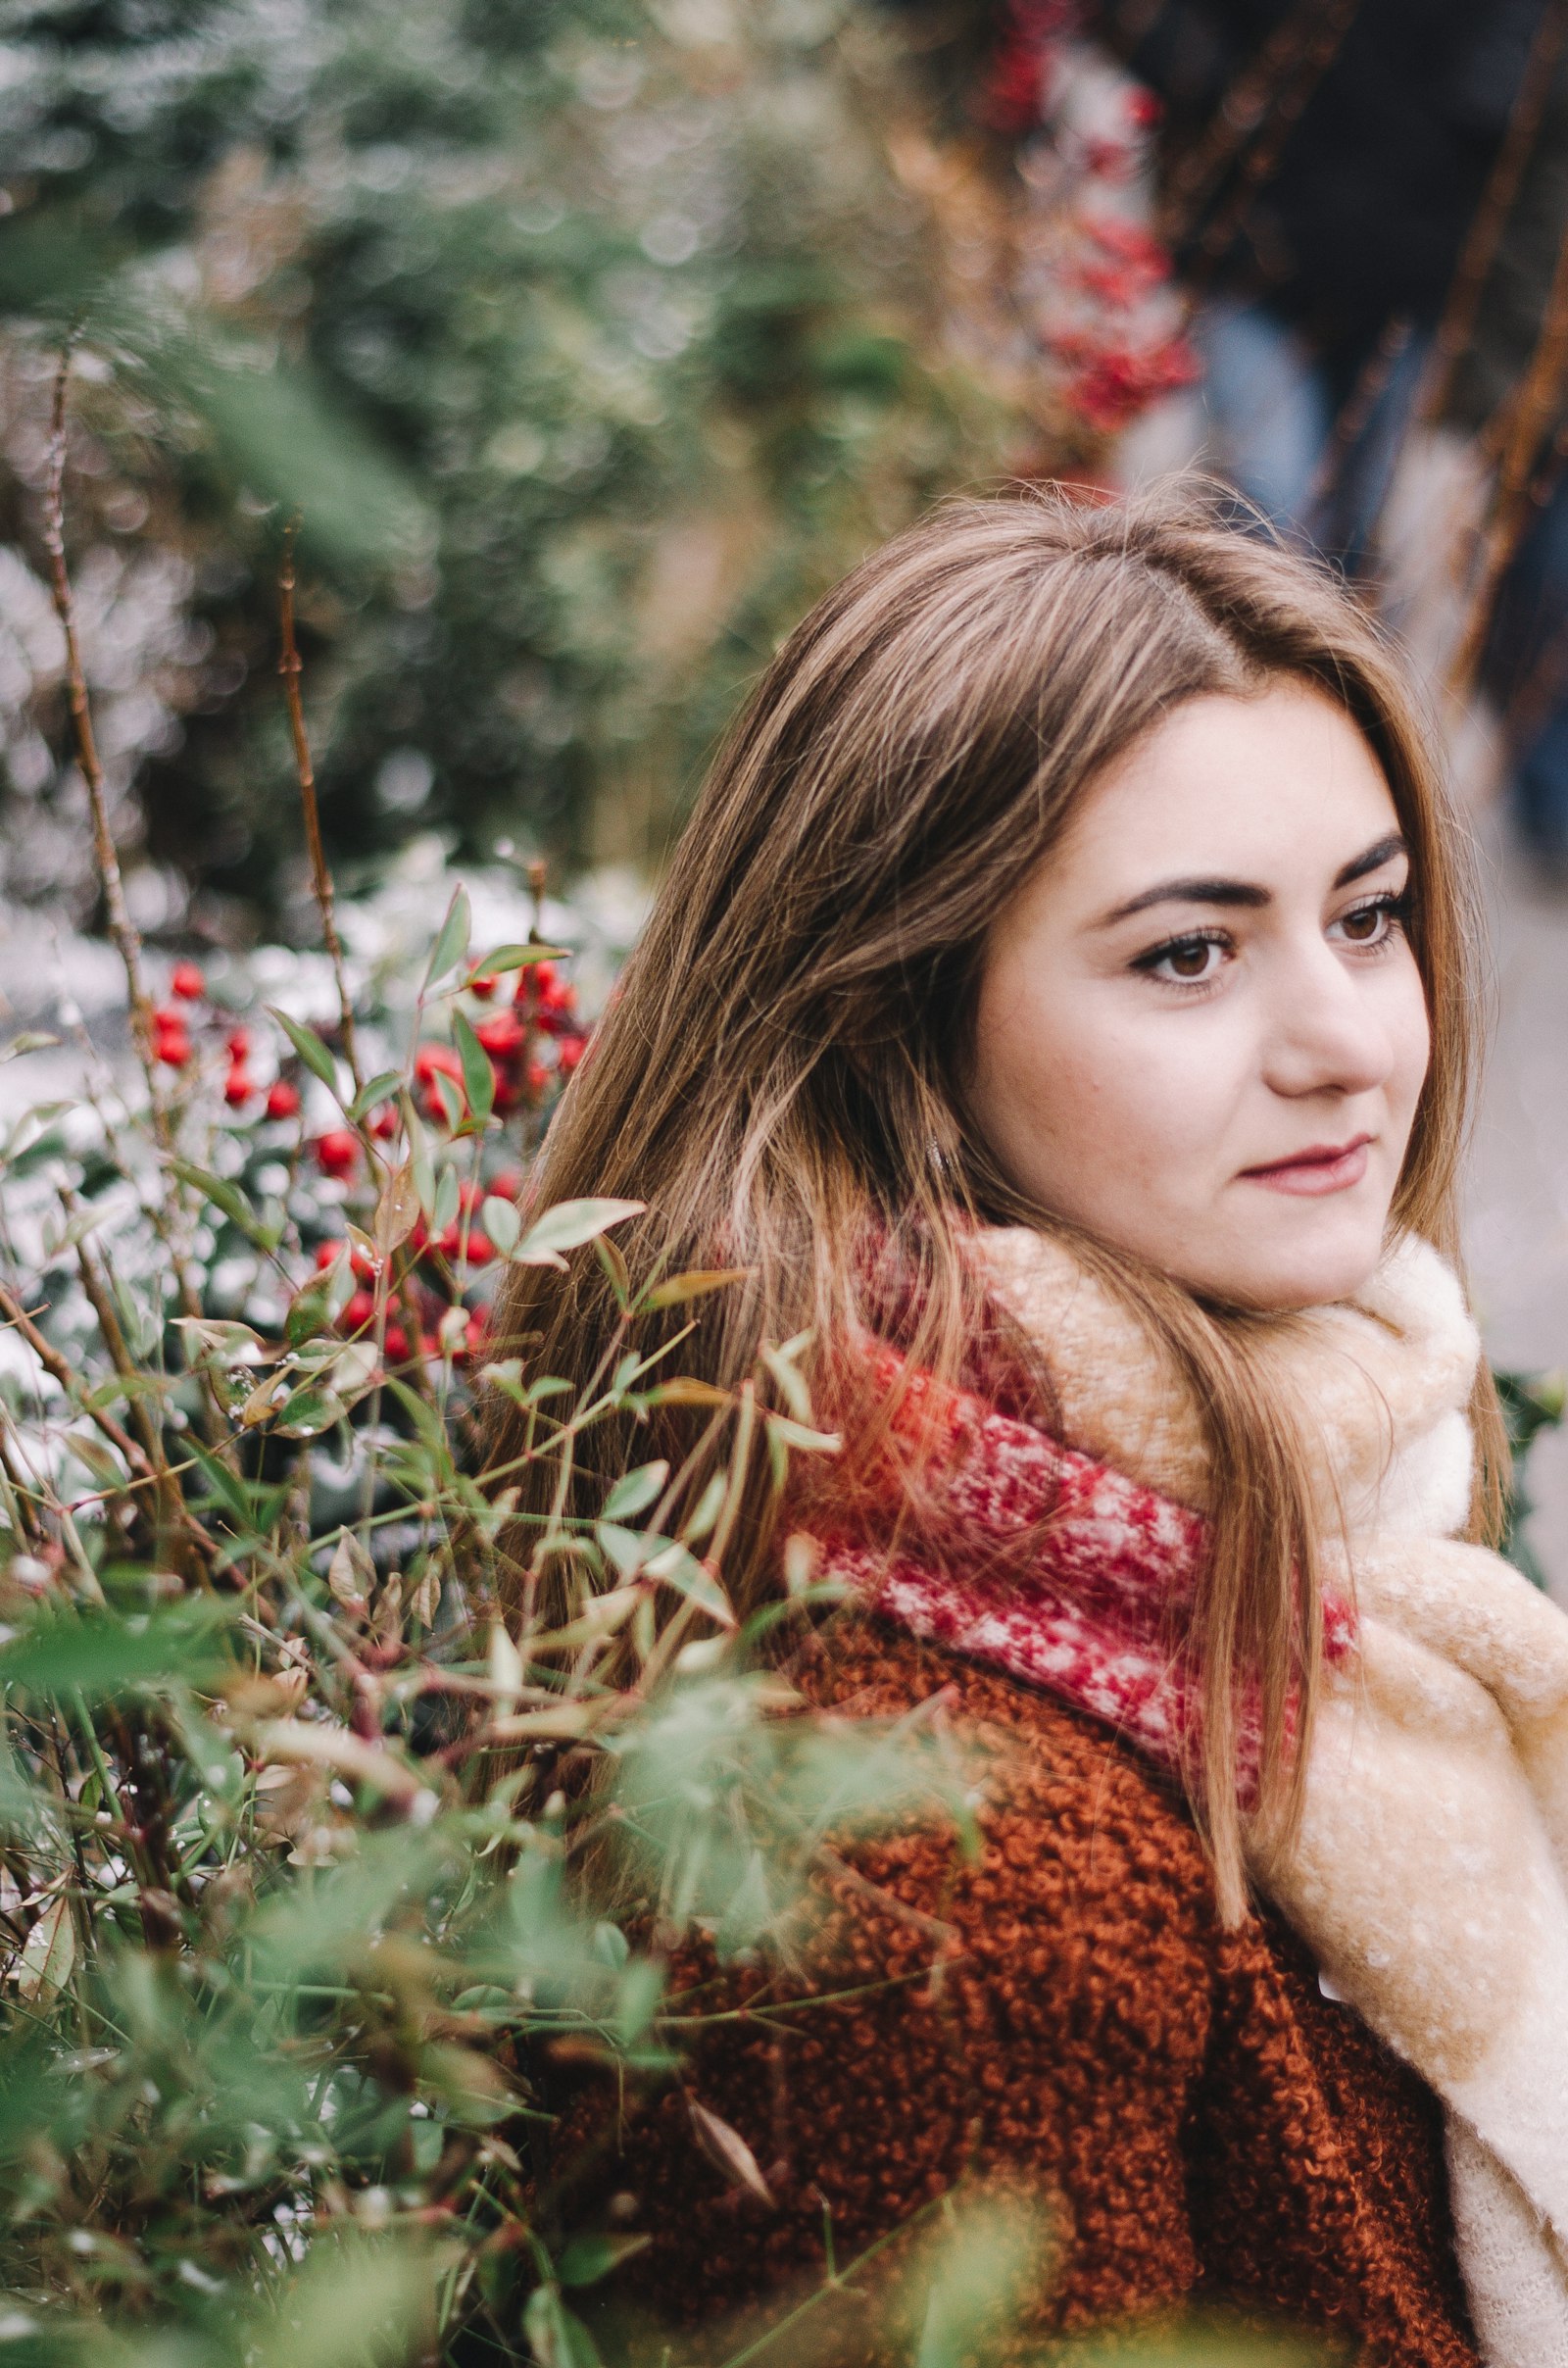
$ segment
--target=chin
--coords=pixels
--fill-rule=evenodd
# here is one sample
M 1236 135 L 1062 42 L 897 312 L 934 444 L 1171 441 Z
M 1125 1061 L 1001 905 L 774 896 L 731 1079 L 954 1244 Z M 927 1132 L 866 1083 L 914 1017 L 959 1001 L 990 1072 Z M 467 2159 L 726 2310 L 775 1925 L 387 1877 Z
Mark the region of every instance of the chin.
M 1351 1298 L 1363 1289 L 1379 1265 L 1384 1247 L 1387 1215 L 1348 1210 L 1281 1234 L 1270 1228 L 1268 1238 L 1246 1240 L 1240 1227 L 1232 1240 L 1216 1245 L 1214 1258 L 1202 1260 L 1204 1272 L 1189 1271 L 1181 1278 L 1207 1296 L 1257 1310 L 1294 1311 Z

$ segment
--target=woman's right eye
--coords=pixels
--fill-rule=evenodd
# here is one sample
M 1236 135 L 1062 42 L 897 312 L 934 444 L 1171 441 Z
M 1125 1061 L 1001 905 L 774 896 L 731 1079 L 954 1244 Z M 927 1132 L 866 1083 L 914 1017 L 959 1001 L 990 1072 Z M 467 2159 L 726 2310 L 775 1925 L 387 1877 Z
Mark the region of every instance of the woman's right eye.
M 1187 936 L 1168 941 L 1138 958 L 1134 966 L 1147 974 L 1185 986 L 1208 984 L 1216 978 L 1228 949 L 1228 940 L 1218 933 Z

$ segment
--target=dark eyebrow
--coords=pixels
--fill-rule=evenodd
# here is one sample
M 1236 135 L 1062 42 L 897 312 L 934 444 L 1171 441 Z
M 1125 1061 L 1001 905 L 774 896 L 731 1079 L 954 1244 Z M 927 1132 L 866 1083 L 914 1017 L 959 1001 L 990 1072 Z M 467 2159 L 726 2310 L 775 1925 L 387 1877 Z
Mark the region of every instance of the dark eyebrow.
M 1228 908 L 1263 909 L 1272 902 L 1271 890 L 1254 883 L 1221 877 L 1192 877 L 1161 882 L 1108 913 L 1100 925 L 1107 927 L 1163 903 L 1174 902 Z M 1376 842 L 1340 870 L 1333 883 L 1335 890 L 1345 888 L 1409 851 L 1401 834 L 1392 834 Z
M 1407 843 L 1399 833 L 1394 833 L 1375 843 L 1360 856 L 1342 868 L 1333 883 L 1336 890 L 1348 886 L 1398 857 L 1408 855 Z

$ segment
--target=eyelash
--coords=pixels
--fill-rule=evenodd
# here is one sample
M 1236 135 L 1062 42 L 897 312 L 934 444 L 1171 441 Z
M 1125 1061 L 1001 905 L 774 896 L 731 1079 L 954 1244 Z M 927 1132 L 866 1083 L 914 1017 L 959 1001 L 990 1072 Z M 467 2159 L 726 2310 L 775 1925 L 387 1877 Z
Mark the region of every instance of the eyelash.
M 1386 892 L 1353 907 L 1339 916 L 1341 924 L 1374 913 L 1386 915 L 1390 926 L 1378 940 L 1352 942 L 1352 951 L 1375 959 L 1391 946 L 1396 934 L 1407 927 L 1413 903 L 1409 888 Z M 1147 975 L 1157 974 L 1158 966 L 1173 956 L 1211 945 L 1234 950 L 1235 941 L 1230 932 L 1214 927 L 1181 933 L 1136 958 L 1131 967 Z M 1210 993 L 1218 982 L 1218 972 L 1192 979 L 1167 977 L 1158 981 L 1188 996 Z

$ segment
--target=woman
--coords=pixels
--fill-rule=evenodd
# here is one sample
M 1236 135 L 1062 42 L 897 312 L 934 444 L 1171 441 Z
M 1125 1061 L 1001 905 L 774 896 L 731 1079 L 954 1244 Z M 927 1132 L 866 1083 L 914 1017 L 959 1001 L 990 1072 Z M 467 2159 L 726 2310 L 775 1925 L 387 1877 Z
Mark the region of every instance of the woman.
M 955 2186 L 1043 2198 L 1053 2229 L 1026 2281 L 1020 2340 L 1214 2302 L 1333 2331 L 1351 2356 L 1412 2368 L 1568 2361 L 1568 1625 L 1493 1553 L 1502 1467 L 1494 1404 L 1451 1260 L 1472 1002 L 1461 845 L 1396 662 L 1364 616 L 1313 566 L 1169 500 L 1093 510 L 1044 498 L 953 508 L 871 558 L 808 616 L 758 685 L 710 777 L 616 1005 L 556 1122 L 539 1190 L 640 1199 L 627 1265 L 743 1268 L 679 1352 L 683 1367 L 750 1397 L 776 1387 L 762 1347 L 809 1334 L 815 1403 L 845 1433 L 841 1458 L 798 1458 L 782 1505 L 764 1468 L 710 1543 L 743 1610 L 781 1596 L 808 1559 L 850 1600 L 792 1652 L 795 1686 L 841 1716 L 935 1718 L 976 1770 L 977 1852 L 928 1818 L 843 1840 L 796 1950 L 722 1973 L 695 1943 L 674 1969 L 714 2020 L 679 2083 L 598 2127 L 597 2178 L 645 2245 L 616 2283 L 640 2306 L 749 2340 L 835 2265 L 873 2260 L 833 2296 L 835 2357 L 879 2356 L 901 2245 L 878 2242 Z M 586 1381 L 614 1338 L 624 1278 L 586 1258 L 517 1277 L 506 1318 L 535 1370 Z M 605 1469 L 668 1452 L 675 1475 L 660 1517 L 677 1532 L 737 1442 L 701 1406 L 602 1450 Z

